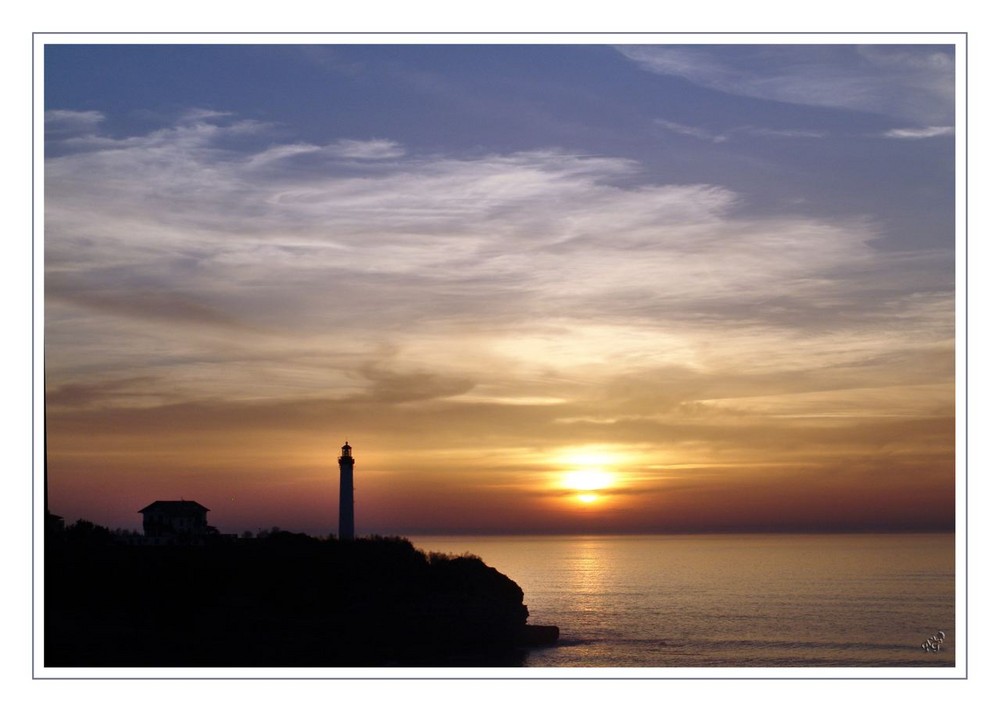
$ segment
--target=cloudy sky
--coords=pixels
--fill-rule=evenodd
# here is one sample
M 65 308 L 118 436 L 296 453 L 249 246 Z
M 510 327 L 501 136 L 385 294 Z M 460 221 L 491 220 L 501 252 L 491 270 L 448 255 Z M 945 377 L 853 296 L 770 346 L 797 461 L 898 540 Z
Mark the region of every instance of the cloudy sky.
M 48 45 L 45 55 L 45 354 L 50 509 L 71 521 L 81 517 L 114 527 L 139 527 L 137 510 L 156 499 L 195 499 L 210 508 L 209 521 L 229 533 L 274 526 L 320 534 L 336 530 L 338 448 L 350 439 L 356 459 L 356 517 L 359 533 L 934 529 L 953 527 L 955 455 L 955 56 L 950 45 L 714 45 L 710 46 Z

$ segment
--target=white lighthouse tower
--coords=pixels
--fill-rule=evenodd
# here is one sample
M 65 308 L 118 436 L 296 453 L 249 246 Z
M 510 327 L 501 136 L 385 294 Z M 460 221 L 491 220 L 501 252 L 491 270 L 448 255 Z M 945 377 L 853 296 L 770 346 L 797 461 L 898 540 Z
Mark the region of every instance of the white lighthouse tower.
M 352 455 L 352 449 L 347 441 L 342 448 L 342 454 L 338 461 L 340 468 L 339 530 L 339 540 L 351 540 L 354 536 L 353 466 L 355 461 Z

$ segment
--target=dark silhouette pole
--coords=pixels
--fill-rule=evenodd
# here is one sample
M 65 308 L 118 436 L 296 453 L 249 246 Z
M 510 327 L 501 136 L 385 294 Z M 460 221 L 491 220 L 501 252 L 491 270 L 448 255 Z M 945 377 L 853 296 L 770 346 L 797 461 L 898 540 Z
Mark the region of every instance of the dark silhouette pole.
M 350 444 L 346 441 L 342 449 L 342 454 L 338 461 L 340 466 L 340 490 L 339 513 L 339 540 L 351 540 L 354 536 L 353 467 L 355 461 L 352 455 Z

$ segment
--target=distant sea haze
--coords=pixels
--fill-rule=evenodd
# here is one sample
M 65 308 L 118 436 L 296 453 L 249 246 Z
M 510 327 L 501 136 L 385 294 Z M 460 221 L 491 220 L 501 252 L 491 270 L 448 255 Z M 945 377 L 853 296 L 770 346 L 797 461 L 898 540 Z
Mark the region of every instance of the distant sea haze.
M 420 549 L 455 553 L 472 552 L 516 581 L 524 589 L 530 623 L 559 625 L 561 637 L 559 645 L 530 652 L 525 665 L 539 667 L 880 667 L 955 666 L 955 647 L 961 643 L 955 629 L 955 540 L 953 534 L 728 535 L 484 537 L 410 537 Z

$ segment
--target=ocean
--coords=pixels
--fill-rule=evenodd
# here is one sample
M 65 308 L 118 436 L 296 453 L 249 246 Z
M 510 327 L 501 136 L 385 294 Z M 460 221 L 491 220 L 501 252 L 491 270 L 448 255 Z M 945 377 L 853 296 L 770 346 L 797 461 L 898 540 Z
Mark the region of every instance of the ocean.
M 955 648 L 963 644 L 956 629 L 955 584 L 955 537 L 951 534 L 839 534 L 833 535 L 727 534 L 719 535 L 479 537 L 409 537 L 419 549 L 457 554 L 472 553 L 517 582 L 523 590 L 531 624 L 560 626 L 559 644 L 529 652 L 524 664 L 528 667 L 646 668 L 791 667 L 955 667 Z

